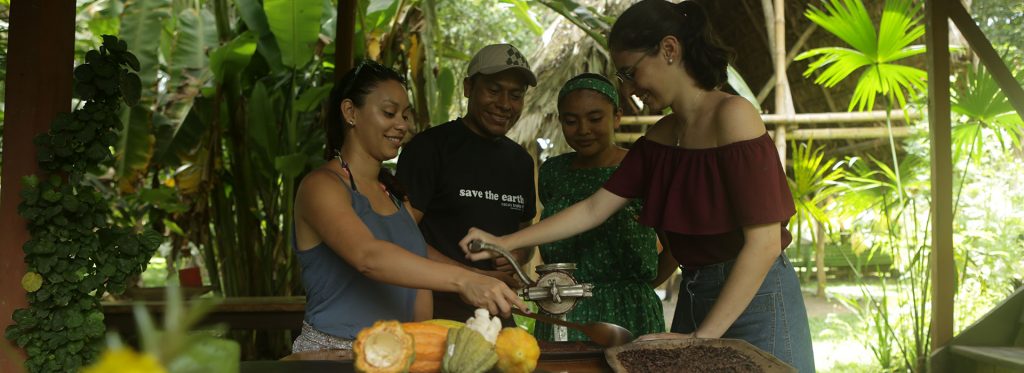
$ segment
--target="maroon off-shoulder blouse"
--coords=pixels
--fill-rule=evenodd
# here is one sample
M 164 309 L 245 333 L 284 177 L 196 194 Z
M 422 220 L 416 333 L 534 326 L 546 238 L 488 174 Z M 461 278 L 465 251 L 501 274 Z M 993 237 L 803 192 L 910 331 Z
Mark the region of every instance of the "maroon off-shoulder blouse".
M 796 210 L 773 139 L 766 133 L 759 137 L 713 148 L 699 149 L 687 149 L 657 143 L 642 137 L 635 142 L 617 170 L 604 185 L 605 189 L 623 198 L 642 198 L 644 202 L 639 218 L 640 223 L 665 232 L 668 246 L 679 263 L 685 267 L 698 267 L 735 259 L 744 245 L 743 226 L 779 223 L 781 232 L 781 251 L 793 240 L 785 225 Z

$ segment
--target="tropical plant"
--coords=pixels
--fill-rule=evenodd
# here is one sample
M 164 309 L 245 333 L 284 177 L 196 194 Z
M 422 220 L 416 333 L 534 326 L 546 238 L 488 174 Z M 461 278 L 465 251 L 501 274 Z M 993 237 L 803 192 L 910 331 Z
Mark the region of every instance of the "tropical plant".
M 885 99 L 886 118 L 892 167 L 872 157 L 870 164 L 855 161 L 847 162 L 852 172 L 842 179 L 853 199 L 848 205 L 865 203 L 874 208 L 858 212 L 874 214 L 868 218 L 882 225 L 878 231 L 886 233 L 872 248 L 890 250 L 900 276 L 892 280 L 899 301 L 912 301 L 910 310 L 889 316 L 888 282 L 883 279 L 883 295 L 879 299 L 865 292 L 875 306 L 862 309 L 861 317 L 880 327 L 876 330 L 878 342 L 872 346 L 882 367 L 889 369 L 901 367 L 917 371 L 924 369 L 929 345 L 928 311 L 929 281 L 927 223 L 929 217 L 927 186 L 907 187 L 906 183 L 919 184 L 921 180 L 910 177 L 907 173 L 920 170 L 921 158 L 907 153 L 901 163 L 892 131 L 891 112 L 895 104 L 906 109 L 908 95 L 923 91 L 927 74 L 923 70 L 899 64 L 903 60 L 925 52 L 924 46 L 911 45 L 924 35 L 920 5 L 910 0 L 887 0 L 883 6 L 881 18 L 877 29 L 862 0 L 823 0 L 821 8 L 810 6 L 805 16 L 846 43 L 849 47 L 829 47 L 812 49 L 797 56 L 797 60 L 815 58 L 804 73 L 804 77 L 819 73 L 814 82 L 830 88 L 860 70 L 848 110 L 872 110 L 879 94 Z M 893 359 L 888 346 L 897 345 L 900 359 Z
M 848 44 L 850 48 L 842 47 L 817 48 L 801 53 L 795 60 L 802 60 L 817 57 L 804 72 L 805 77 L 820 72 L 814 82 L 831 88 L 862 68 L 848 110 L 872 110 L 877 96 L 882 95 L 886 100 L 886 123 L 894 169 L 900 171 L 890 115 L 894 101 L 902 108 L 906 108 L 906 93 L 924 91 L 927 73 L 920 69 L 896 63 L 901 60 L 924 53 L 925 47 L 911 44 L 923 36 L 925 31 L 921 23 L 920 6 L 911 0 L 889 0 L 885 2 L 879 26 L 876 28 L 862 0 L 822 0 L 823 10 L 811 5 L 805 13 L 806 17 Z M 896 184 L 903 182 L 897 173 Z
M 30 372 L 74 371 L 94 358 L 105 328 L 99 300 L 105 293 L 118 294 L 123 293 L 132 278 L 142 272 L 153 253 L 163 240 L 162 235 L 144 226 L 117 226 L 110 217 L 108 197 L 86 180 L 88 174 L 103 170 L 100 165 L 113 157 L 110 150 L 117 138 L 117 131 L 121 124 L 117 116 L 122 99 L 131 106 L 139 102 L 140 79 L 131 70 L 138 71 L 139 63 L 124 41 L 112 36 L 104 36 L 101 48 L 85 53 L 85 62 L 74 69 L 75 95 L 85 104 L 70 114 L 57 115 L 48 132 L 34 139 L 39 167 L 45 174 L 24 177 L 18 212 L 26 220 L 31 238 L 23 246 L 27 271 L 20 282 L 28 295 L 29 308 L 14 310 L 14 323 L 7 328 L 5 336 L 27 352 L 26 366 Z
M 966 175 L 970 165 L 978 160 L 974 155 L 985 146 L 984 141 L 988 137 L 997 141 L 1000 148 L 1005 150 L 1009 147 L 1020 147 L 1024 138 L 1024 124 L 995 81 L 981 65 L 975 65 L 968 68 L 963 79 L 957 79 L 958 86 L 952 89 L 952 112 L 963 116 L 963 120 L 957 121 L 952 130 L 952 137 L 954 148 L 954 163 L 966 156 L 956 200 L 958 200 L 967 179 Z M 992 136 L 984 136 L 987 130 Z
M 929 231 L 926 226 L 930 218 L 930 197 L 927 179 L 915 176 L 927 171 L 927 164 L 921 156 L 909 152 L 900 164 L 903 169 L 898 173 L 882 161 L 872 158 L 866 160 L 854 157 L 843 161 L 843 177 L 836 183 L 845 190 L 837 198 L 837 213 L 869 249 L 870 253 L 886 253 L 894 259 L 893 277 L 880 276 L 881 292 L 873 292 L 867 284 L 867 278 L 860 268 L 854 267 L 864 301 L 854 308 L 860 317 L 871 329 L 871 347 L 880 366 L 888 371 L 904 369 L 922 372 L 927 357 L 930 339 L 928 323 L 930 318 L 927 306 L 929 302 L 930 274 L 928 264 L 929 246 Z M 910 183 L 896 183 L 897 174 L 905 176 Z
M 811 250 L 802 251 L 802 234 L 805 223 L 812 232 L 829 229 L 831 225 L 830 220 L 823 208 L 842 189 L 835 183 L 842 175 L 841 169 L 835 167 L 836 159 L 825 159 L 824 146 L 814 147 L 813 140 L 798 145 L 795 141 L 791 145 L 794 150 L 792 154 L 793 169 L 791 174 L 787 175 L 787 181 L 795 202 L 796 210 L 795 229 L 790 229 L 796 232 L 796 253 L 802 257 L 803 261 L 809 268 Z M 824 242 L 819 242 L 826 235 L 817 233 L 814 240 L 816 257 L 824 257 Z M 824 282 L 818 282 L 818 295 L 824 295 Z M 808 269 L 804 274 L 804 281 L 808 279 L 810 272 Z
M 166 289 L 163 323 L 162 329 L 156 326 L 152 317 L 143 305 L 137 303 L 133 309 L 141 348 L 139 352 L 124 343 L 117 333 L 108 333 L 106 348 L 98 361 L 82 370 L 82 373 L 96 373 L 165 372 L 170 373 L 239 372 L 239 346 L 237 342 L 221 338 L 227 329 L 224 324 L 193 331 L 220 300 L 215 298 L 199 298 L 187 305 L 176 278 L 171 278 Z
M 810 76 L 815 72 L 820 72 L 814 82 L 831 88 L 857 71 L 862 69 L 848 110 L 872 110 L 876 97 L 882 95 L 902 107 L 906 106 L 906 92 L 922 91 L 925 86 L 926 71 L 896 63 L 901 60 L 924 53 L 925 49 L 920 45 L 910 45 L 924 35 L 924 27 L 920 22 L 920 5 L 910 0 L 889 0 L 885 2 L 880 24 L 877 30 L 862 0 L 828 0 L 822 2 L 823 10 L 811 5 L 804 15 L 810 20 L 847 43 L 849 47 L 831 47 L 811 49 L 797 56 L 796 61 L 817 57 L 804 72 L 804 76 Z
M 954 216 L 959 238 L 955 250 L 958 275 L 956 284 L 958 296 L 969 294 L 973 302 L 959 302 L 955 315 L 958 327 L 963 327 L 1007 296 L 1006 290 L 1014 290 L 1017 286 L 1006 286 L 1020 279 L 1009 274 L 1019 274 L 1021 270 L 1014 268 L 1024 250 L 1021 240 L 1024 221 L 1016 212 L 1021 200 L 1009 179 L 1019 163 L 1019 153 L 1024 135 L 1021 118 L 1014 110 L 991 76 L 979 65 L 968 67 L 956 80 L 952 90 L 952 111 L 956 114 L 952 133 L 954 166 L 962 168 L 956 181 Z

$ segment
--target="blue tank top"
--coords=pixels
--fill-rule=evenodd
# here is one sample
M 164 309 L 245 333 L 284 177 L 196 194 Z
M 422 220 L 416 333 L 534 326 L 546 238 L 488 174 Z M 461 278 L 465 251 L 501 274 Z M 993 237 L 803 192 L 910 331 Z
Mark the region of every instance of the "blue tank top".
M 354 339 L 360 330 L 371 325 L 378 320 L 397 320 L 403 322 L 412 321 L 415 297 L 417 290 L 383 283 L 365 277 L 323 242 L 309 250 L 299 251 L 293 236 L 293 247 L 300 263 L 302 280 L 306 293 L 305 321 L 318 330 L 344 339 Z M 398 211 L 389 215 L 380 215 L 372 209 L 368 199 L 354 188 L 350 188 L 353 210 L 377 239 L 391 242 L 419 256 L 426 257 L 427 247 L 420 230 L 402 203 L 392 197 L 398 207 Z

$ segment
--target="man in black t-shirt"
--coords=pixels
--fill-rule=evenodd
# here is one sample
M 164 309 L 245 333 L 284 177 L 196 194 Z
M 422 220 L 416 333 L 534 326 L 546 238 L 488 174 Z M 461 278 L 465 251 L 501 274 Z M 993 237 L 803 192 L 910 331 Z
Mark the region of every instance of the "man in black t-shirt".
M 413 213 L 430 248 L 428 258 L 450 263 L 456 262 L 502 279 L 513 285 L 511 264 L 500 258 L 492 262 L 469 262 L 457 244 L 472 226 L 498 235 L 509 234 L 529 225 L 536 214 L 536 196 L 534 180 L 534 160 L 524 149 L 505 135 L 521 116 L 527 86 L 536 86 L 536 78 L 522 54 L 513 45 L 495 44 L 483 48 L 471 60 L 463 85 L 468 104 L 466 116 L 425 130 L 404 146 L 398 162 L 397 177 L 407 190 Z M 434 293 L 434 317 L 463 321 L 473 315 L 473 307 L 465 304 L 455 294 Z M 533 250 L 516 250 L 521 265 L 529 260 Z

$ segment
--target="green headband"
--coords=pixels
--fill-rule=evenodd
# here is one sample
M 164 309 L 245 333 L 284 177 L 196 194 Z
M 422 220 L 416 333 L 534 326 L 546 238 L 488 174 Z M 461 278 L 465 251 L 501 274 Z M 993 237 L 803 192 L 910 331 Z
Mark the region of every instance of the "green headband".
M 595 78 L 588 77 L 571 80 L 564 85 L 561 89 L 558 96 L 558 102 L 560 103 L 565 96 L 574 91 L 581 89 L 588 89 L 596 91 L 607 96 L 612 102 L 617 109 L 619 105 L 619 98 L 616 90 L 609 82 Z

